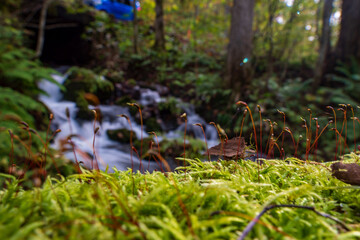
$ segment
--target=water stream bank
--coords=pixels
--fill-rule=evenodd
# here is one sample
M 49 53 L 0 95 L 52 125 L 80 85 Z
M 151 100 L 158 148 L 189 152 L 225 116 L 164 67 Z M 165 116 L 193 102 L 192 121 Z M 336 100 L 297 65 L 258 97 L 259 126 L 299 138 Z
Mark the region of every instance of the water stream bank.
M 109 130 L 122 129 L 126 129 L 130 130 L 130 126 L 127 120 L 119 116 L 121 113 L 127 115 L 130 119 L 132 127 L 131 128 L 135 133 L 137 139 L 149 137 L 149 131 L 144 127 L 148 131 L 142 131 L 141 127 L 130 114 L 128 107 L 113 105 L 100 105 L 95 107 L 101 111 L 101 123 L 96 125 L 100 128 L 96 135 L 95 142 L 95 149 L 96 159 L 98 160 L 100 169 L 104 170 L 108 167 L 111 168 L 115 167 L 119 170 L 126 170 L 132 166 L 135 170 L 140 169 L 140 164 L 146 170 L 152 171 L 162 169 L 155 161 L 140 160 L 137 155 L 131 149 L 130 144 L 124 144 L 111 140 L 106 133 Z M 93 153 L 94 129 L 94 121 L 80 120 L 76 118 L 77 107 L 74 102 L 64 100 L 60 88 L 56 85 L 47 81 L 42 81 L 39 86 L 43 90 L 49 95 L 41 95 L 40 100 L 45 103 L 54 115 L 52 126 L 52 130 L 61 129 L 61 132 L 57 134 L 51 147 L 58 149 L 62 148 L 68 136 L 72 136 L 72 140 L 75 146 L 76 157 L 79 162 L 83 162 L 87 167 L 91 167 L 91 159 L 94 159 Z M 187 133 L 191 132 L 194 137 L 198 139 L 204 140 L 204 136 L 201 128 L 192 124 L 199 123 L 204 126 L 208 147 L 215 146 L 218 142 L 218 135 L 215 128 L 204 121 L 195 111 L 193 106 L 178 100 L 178 104 L 187 115 Z M 146 106 L 157 104 L 165 100 L 156 91 L 144 88 L 140 88 L 140 95 L 139 104 Z M 170 139 L 183 138 L 184 135 L 185 123 L 181 123 L 175 130 L 168 131 L 162 134 L 158 138 L 160 142 L 165 139 Z M 54 79 L 62 85 L 68 76 L 64 73 L 64 75 L 53 75 Z M 74 153 L 71 149 L 64 153 L 66 157 L 75 161 Z M 174 159 L 166 159 L 173 170 L 177 166 Z M 70 118 L 67 117 L 66 111 L 68 111 Z M 89 106 L 89 109 L 94 109 L 94 106 Z

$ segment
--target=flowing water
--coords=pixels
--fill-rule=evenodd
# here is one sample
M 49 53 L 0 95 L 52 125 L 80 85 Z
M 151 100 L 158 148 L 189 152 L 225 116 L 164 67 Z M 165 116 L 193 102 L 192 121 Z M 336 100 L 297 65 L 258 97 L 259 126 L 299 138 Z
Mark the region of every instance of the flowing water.
M 52 130 L 61 129 L 61 132 L 57 134 L 52 147 L 59 149 L 62 143 L 68 136 L 73 135 L 72 140 L 75 146 L 76 159 L 89 167 L 93 158 L 94 125 L 93 121 L 78 121 L 75 117 L 77 108 L 74 102 L 67 101 L 63 100 L 62 94 L 60 88 L 56 85 L 48 81 L 44 81 L 38 86 L 48 94 L 40 96 L 40 100 L 45 103 L 54 115 Z M 140 139 L 141 135 L 141 127 L 131 116 L 128 108 L 114 105 L 99 105 L 102 116 L 102 123 L 97 125 L 99 129 L 95 139 L 95 154 L 99 164 L 99 168 L 103 170 L 108 166 L 111 170 L 113 166 L 120 170 L 126 170 L 133 165 L 135 170 L 140 169 L 141 162 L 135 153 L 131 151 L 129 144 L 123 144 L 110 140 L 106 133 L 107 130 L 118 129 L 130 129 L 128 121 L 117 115 L 126 114 L 131 119 L 132 129 L 136 134 L 137 138 Z M 188 120 L 187 131 L 192 132 L 196 138 L 204 140 L 204 136 L 201 128 L 192 124 L 199 123 L 204 126 L 208 145 L 210 147 L 218 143 L 218 136 L 215 128 L 209 125 L 195 112 L 194 107 L 189 104 L 182 103 L 179 101 L 182 108 L 187 115 Z M 144 106 L 164 101 L 157 92 L 149 89 L 141 89 L 141 95 L 139 103 Z M 184 123 L 174 131 L 167 132 L 164 137 L 158 137 L 160 141 L 164 138 L 170 139 L 183 137 L 185 125 Z M 160 170 L 160 166 L 155 162 L 150 162 L 143 160 L 142 165 L 144 169 L 149 171 Z M 61 84 L 65 81 L 67 75 L 53 75 L 54 79 Z M 74 151 L 67 151 L 65 154 L 66 157 L 75 161 Z M 144 138 L 150 135 L 143 130 L 142 135 Z M 169 160 L 170 167 L 174 168 L 176 164 Z M 66 113 L 67 108 L 70 114 L 70 120 L 69 122 Z M 91 109 L 95 108 L 90 106 Z

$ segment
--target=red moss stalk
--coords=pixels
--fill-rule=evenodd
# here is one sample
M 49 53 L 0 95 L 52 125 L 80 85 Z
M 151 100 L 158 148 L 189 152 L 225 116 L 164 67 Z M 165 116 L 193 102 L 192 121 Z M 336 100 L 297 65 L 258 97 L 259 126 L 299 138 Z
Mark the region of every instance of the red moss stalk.
M 134 106 L 138 109 L 140 117 L 141 131 L 141 139 L 140 154 L 140 158 L 142 157 L 143 143 L 143 121 L 141 107 L 136 103 L 126 103 L 130 106 Z
M 236 159 L 238 159 L 240 148 L 240 146 L 242 134 L 244 122 L 246 116 L 248 111 L 249 110 L 245 109 L 243 115 L 241 123 L 241 125 L 239 137 L 238 146 L 237 150 Z
M 277 110 L 283 117 L 283 126 L 282 130 L 285 131 L 286 125 L 286 117 L 285 113 L 279 110 Z M 282 138 L 281 148 L 283 148 L 284 144 L 284 139 L 285 135 L 283 135 Z
M 93 139 L 93 153 L 92 168 L 92 170 L 94 166 L 93 165 L 94 160 L 95 162 L 95 168 L 98 172 L 99 171 L 99 167 L 96 155 L 95 144 L 96 135 L 99 129 L 99 127 L 96 127 L 97 115 L 97 114 L 96 110 L 92 110 L 94 114 L 94 118 L 93 131 L 94 134 Z
M 332 110 L 334 119 L 334 129 L 338 129 L 337 128 L 336 113 L 333 107 L 329 106 L 325 107 L 331 110 Z M 335 136 L 336 146 L 334 160 L 335 162 L 337 158 L 338 147 L 337 134 L 335 130 Z
M 343 104 L 338 104 L 344 108 L 340 108 L 336 110 L 339 110 L 343 112 L 343 121 L 342 128 L 340 134 L 342 135 L 344 130 L 345 130 L 344 145 L 343 150 L 345 153 L 345 148 L 348 148 L 347 143 L 347 105 Z M 342 155 L 341 149 L 340 151 L 340 155 Z
M 252 123 L 253 127 L 254 136 L 256 149 L 256 153 L 258 153 L 258 148 L 257 137 L 255 125 L 251 111 L 248 105 L 246 105 L 248 104 L 242 101 L 238 101 L 237 103 L 236 101 L 236 105 L 240 105 L 240 106 L 242 105 L 246 107 L 248 109 Z
M 155 132 L 149 132 L 149 134 L 153 134 L 155 136 L 157 144 L 158 152 L 159 155 L 161 155 L 161 151 L 157 135 Z M 162 168 L 162 164 L 160 161 L 160 164 L 158 160 L 157 162 L 157 160 L 153 155 L 153 157 L 160 167 L 161 170 L 164 174 L 163 166 Z
M 183 113 L 180 117 L 184 119 L 185 123 L 184 128 L 184 140 L 183 144 L 184 152 L 183 154 L 184 158 L 183 165 L 185 169 L 185 177 L 186 175 L 186 159 L 185 161 L 186 157 L 186 137 L 187 121 L 187 114 L 185 113 Z
M 132 140 L 133 134 L 132 125 L 130 119 L 127 115 L 123 114 L 119 115 L 119 116 L 124 118 L 128 121 L 130 128 L 130 155 L 131 161 L 132 175 L 134 170 L 133 155 L 133 145 Z
M 314 141 L 314 142 L 310 148 L 308 149 L 306 153 L 308 154 L 313 147 L 317 145 L 318 141 L 318 140 L 321 136 L 327 127 L 332 123 L 334 122 L 331 120 L 330 120 L 322 130 L 319 135 L 318 135 Z
M 11 176 L 12 172 L 14 165 L 14 135 L 12 131 L 10 130 L 8 130 L 11 140 L 11 151 L 9 155 L 10 162 L 9 173 Z
M 296 145 L 294 137 L 291 130 L 289 130 L 291 129 L 287 127 L 284 129 L 286 133 L 287 132 L 290 134 L 293 144 L 294 149 L 296 149 Z M 294 156 L 295 157 L 296 157 L 295 153 Z
M 260 140 L 259 138 L 260 144 L 260 152 L 262 155 L 262 114 L 261 107 L 262 106 L 258 105 L 257 106 L 259 112 L 260 124 Z
M 209 124 L 214 126 L 216 128 L 220 142 L 221 142 L 221 148 L 220 152 L 223 152 L 224 156 L 225 159 L 225 151 L 223 145 L 224 147 L 224 143 L 220 133 L 220 131 L 218 127 L 214 122 L 210 122 Z
M 204 136 L 204 139 L 206 147 L 208 159 L 209 162 L 210 160 L 210 156 L 208 147 L 206 135 L 203 127 L 202 124 L 198 123 L 192 125 L 199 126 L 201 128 Z
M 313 118 L 314 122 L 315 120 L 316 127 L 315 138 L 314 143 L 315 145 L 313 153 L 314 157 L 314 161 L 316 161 L 317 157 L 317 151 L 318 143 L 317 138 L 318 140 L 318 135 L 320 127 L 319 123 L 318 125 L 318 120 L 317 118 Z
M 352 114 L 352 118 L 351 118 L 353 121 L 353 126 L 354 142 L 354 153 L 356 153 L 356 138 L 355 123 L 355 118 L 354 111 L 353 107 L 349 104 L 348 105 L 349 108 L 350 106 Z

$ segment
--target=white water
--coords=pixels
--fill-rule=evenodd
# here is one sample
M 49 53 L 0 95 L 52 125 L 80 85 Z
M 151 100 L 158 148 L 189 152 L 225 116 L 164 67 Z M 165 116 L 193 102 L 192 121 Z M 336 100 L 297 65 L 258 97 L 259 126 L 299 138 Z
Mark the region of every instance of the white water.
M 75 146 L 77 160 L 90 167 L 92 157 L 86 157 L 93 154 L 94 124 L 92 121 L 77 121 L 75 117 L 77 110 L 75 103 L 62 100 L 62 94 L 58 86 L 47 81 L 42 81 L 39 86 L 43 90 L 49 95 L 41 95 L 40 100 L 45 103 L 54 115 L 53 124 L 54 130 L 61 129 L 61 132 L 57 134 L 54 142 L 53 147 L 59 149 L 64 139 L 71 135 L 77 135 L 71 138 Z M 95 150 L 100 169 L 104 170 L 108 166 L 111 170 L 114 166 L 119 170 L 126 170 L 132 166 L 130 151 L 130 144 L 123 144 L 110 140 L 106 134 L 106 130 L 123 128 L 130 129 L 129 124 L 126 119 L 117 115 L 124 114 L 130 117 L 132 129 L 136 134 L 137 138 L 140 139 L 141 133 L 141 126 L 136 123 L 131 117 L 128 108 L 117 106 L 100 105 L 99 107 L 102 114 L 102 121 L 101 125 L 95 125 L 100 128 L 95 139 Z M 199 126 L 193 126 L 193 124 L 198 123 L 202 124 L 205 129 L 208 145 L 210 147 L 218 143 L 216 129 L 212 126 L 207 124 L 200 116 L 196 114 L 192 106 L 184 107 L 188 119 L 187 132 L 193 132 L 195 137 L 204 140 L 203 132 Z M 145 105 L 162 102 L 163 100 L 157 92 L 147 89 L 141 89 L 140 104 Z M 170 139 L 182 137 L 185 125 L 184 122 L 177 130 L 166 133 L 165 137 Z M 150 162 L 142 160 L 143 169 L 151 171 L 160 170 L 159 165 L 155 162 Z M 140 169 L 140 161 L 133 152 L 132 161 L 133 159 L 134 170 Z M 65 81 L 66 76 L 55 75 L 54 79 L 61 84 Z M 70 151 L 64 153 L 66 157 L 75 161 L 74 152 Z M 70 114 L 70 124 L 66 115 L 66 109 L 68 109 Z M 143 132 L 143 138 L 148 136 L 148 132 Z M 170 163 L 173 169 L 175 165 Z M 160 142 L 163 137 L 159 137 Z M 94 107 L 89 108 L 94 109 Z

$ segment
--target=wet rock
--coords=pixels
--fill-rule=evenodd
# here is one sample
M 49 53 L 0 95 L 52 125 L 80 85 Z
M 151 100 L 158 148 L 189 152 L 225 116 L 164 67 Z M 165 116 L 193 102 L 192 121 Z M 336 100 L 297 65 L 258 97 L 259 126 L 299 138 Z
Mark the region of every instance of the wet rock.
M 168 87 L 161 85 L 157 84 L 154 86 L 154 90 L 159 93 L 159 94 L 161 97 L 165 97 L 169 95 L 170 91 Z
M 157 119 L 156 117 L 151 117 L 146 119 L 145 119 L 144 123 L 146 127 L 146 130 L 149 132 L 153 131 L 155 132 L 159 132 L 163 131 L 163 128 L 161 126 L 162 121 Z
M 348 163 L 348 164 L 340 162 L 336 162 L 331 165 L 332 175 L 334 177 L 344 182 L 352 185 L 356 185 L 360 186 L 360 165 L 356 163 Z
M 114 103 L 115 105 L 122 106 L 126 106 L 128 102 L 129 103 L 132 103 L 137 102 L 135 100 L 130 97 L 132 96 L 127 95 L 123 95 L 125 96 L 122 96 L 116 99 Z
M 130 138 L 132 137 L 133 141 L 135 140 L 136 142 L 136 135 L 134 131 L 131 131 L 127 129 L 114 129 L 112 130 L 107 130 L 106 132 L 108 136 L 110 139 L 121 143 L 128 144 L 130 143 Z M 131 135 L 132 133 L 132 136 Z
M 91 70 L 77 67 L 69 68 L 69 76 L 65 81 L 63 85 L 66 89 L 64 93 L 64 99 L 72 101 L 77 101 L 79 95 L 86 93 L 90 93 L 96 96 L 102 104 L 109 101 L 112 95 L 114 88 L 111 82 L 108 81 L 100 76 L 97 75 L 93 72 Z
M 175 98 L 169 98 L 164 102 L 160 102 L 158 105 L 159 111 L 159 115 L 161 118 L 163 124 L 163 128 L 165 131 L 169 131 L 174 130 L 179 126 L 179 116 L 182 112 L 182 109 L 178 106 L 177 101 Z
M 121 83 L 117 83 L 113 86 L 115 86 L 115 95 L 117 98 L 121 98 L 125 96 L 129 97 L 131 99 L 135 100 L 139 100 L 141 95 L 140 88 L 141 87 L 132 84 L 131 82 L 127 81 L 128 82 Z

